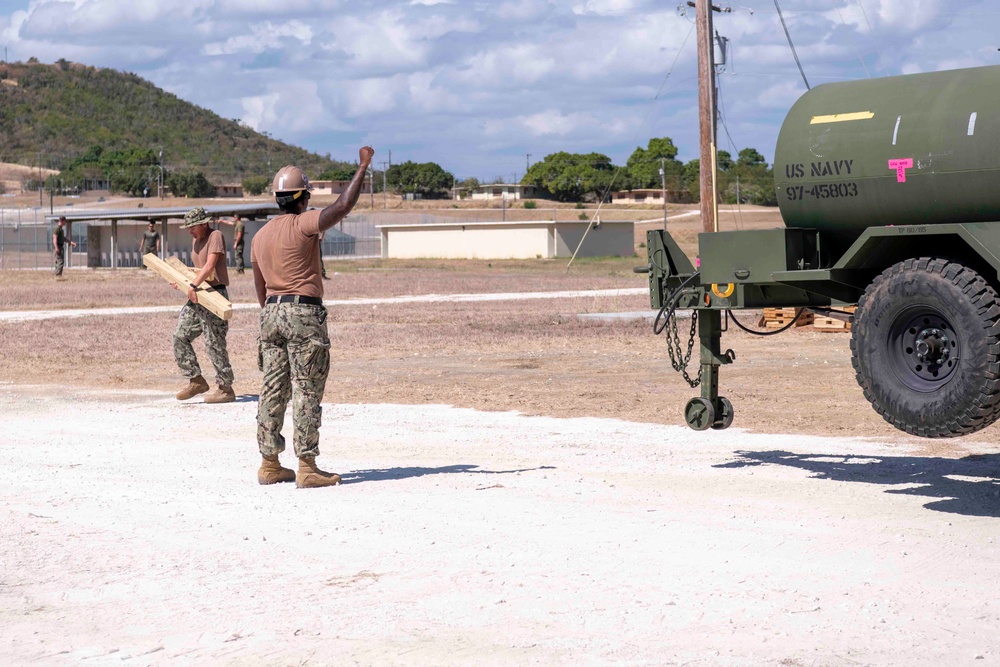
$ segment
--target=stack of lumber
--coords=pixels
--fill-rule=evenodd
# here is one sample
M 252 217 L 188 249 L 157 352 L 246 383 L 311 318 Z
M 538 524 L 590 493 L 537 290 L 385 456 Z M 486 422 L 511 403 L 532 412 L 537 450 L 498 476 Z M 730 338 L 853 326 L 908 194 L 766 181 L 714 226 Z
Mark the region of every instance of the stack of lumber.
M 804 308 L 764 308 L 762 315 L 758 322 L 758 326 L 763 328 L 774 329 L 781 328 L 792 322 L 795 318 Z M 813 323 L 813 312 L 803 312 L 795 322 L 795 327 L 799 327 L 806 326 Z
M 152 270 L 169 283 L 179 285 L 181 294 L 186 294 L 187 287 L 197 276 L 195 271 L 181 262 L 178 258 L 171 256 L 165 261 L 159 259 L 154 253 L 146 253 L 142 258 L 145 266 Z M 221 319 L 228 321 L 232 316 L 232 306 L 231 302 L 215 290 L 206 281 L 198 285 L 197 297 L 200 304 Z M 214 270 L 209 278 L 214 280 Z
M 831 332 L 851 332 L 850 314 L 855 312 L 857 306 L 848 306 L 836 309 L 845 311 L 845 315 L 838 317 L 816 315 L 813 320 L 813 325 L 816 330 Z

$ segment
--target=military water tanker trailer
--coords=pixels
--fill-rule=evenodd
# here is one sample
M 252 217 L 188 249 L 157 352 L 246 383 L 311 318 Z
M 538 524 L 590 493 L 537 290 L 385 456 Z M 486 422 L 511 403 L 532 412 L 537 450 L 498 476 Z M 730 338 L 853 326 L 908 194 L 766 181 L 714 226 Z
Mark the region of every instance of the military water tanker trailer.
M 948 437 L 972 433 L 992 424 L 1000 415 L 1000 65 L 821 85 L 804 94 L 791 108 L 779 132 L 774 161 L 775 186 L 784 228 L 699 234 L 699 267 L 695 268 L 666 230 L 647 233 L 648 265 L 636 270 L 649 272 L 651 306 L 659 311 L 653 330 L 667 333 L 671 362 L 702 394 L 686 403 L 684 419 L 695 430 L 727 428 L 733 421 L 733 405 L 719 393 L 719 368 L 734 361 L 735 354 L 721 349 L 721 335 L 738 316 L 732 311 L 770 307 L 836 308 L 854 304 L 851 346 L 854 367 L 865 397 L 885 420 L 905 432 L 924 437 Z M 676 310 L 692 309 L 690 340 L 678 335 Z M 685 370 L 697 337 L 700 344 L 700 367 L 694 379 Z

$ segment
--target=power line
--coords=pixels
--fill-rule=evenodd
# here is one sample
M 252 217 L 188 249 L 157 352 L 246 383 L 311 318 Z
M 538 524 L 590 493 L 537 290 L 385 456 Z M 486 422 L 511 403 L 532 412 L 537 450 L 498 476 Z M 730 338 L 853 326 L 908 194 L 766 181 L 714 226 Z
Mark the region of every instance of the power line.
M 793 44 L 782 14 L 781 10 L 778 4 L 778 0 L 774 0 L 775 7 L 778 13 L 779 19 L 785 34 L 796 64 L 799 70 L 808 91 L 810 88 L 802 67 Z
M 870 79 L 871 77 L 863 58 L 859 50 L 858 55 L 859 61 L 861 62 L 862 66 L 866 73 L 866 77 Z M 849 28 L 849 26 L 841 13 L 840 9 L 838 7 L 837 11 L 838 15 L 845 26 Z
M 874 37 L 874 33 L 872 29 L 871 25 L 868 19 L 862 0 L 858 0 L 858 3 L 861 9 L 867 25 L 869 30 L 870 35 Z M 877 52 L 879 56 L 879 60 L 883 67 L 886 76 L 889 76 L 885 63 L 884 59 L 878 47 L 877 42 L 875 42 L 876 53 Z

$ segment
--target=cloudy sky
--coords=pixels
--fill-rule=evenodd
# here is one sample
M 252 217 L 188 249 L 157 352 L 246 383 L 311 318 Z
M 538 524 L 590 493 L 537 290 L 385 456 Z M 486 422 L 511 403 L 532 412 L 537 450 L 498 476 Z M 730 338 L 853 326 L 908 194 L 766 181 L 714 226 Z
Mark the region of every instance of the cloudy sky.
M 376 148 L 375 161 L 433 161 L 460 177 L 521 179 L 527 164 L 558 150 L 605 153 L 618 165 L 652 137 L 671 136 L 685 161 L 698 156 L 694 12 L 680 0 L 111 0 L 1 0 L 0 43 L 9 61 L 67 60 L 134 73 L 188 101 L 310 151 L 352 161 L 363 143 Z M 1000 1 L 988 0 L 778 0 L 809 84 L 1000 63 Z M 720 128 L 720 147 L 733 153 L 753 146 L 771 162 L 778 130 L 786 110 L 806 89 L 787 42 L 773 0 L 744 0 L 733 4 L 715 1 L 730 12 L 715 15 L 715 29 L 730 41 L 729 61 L 719 79 L 724 124 Z

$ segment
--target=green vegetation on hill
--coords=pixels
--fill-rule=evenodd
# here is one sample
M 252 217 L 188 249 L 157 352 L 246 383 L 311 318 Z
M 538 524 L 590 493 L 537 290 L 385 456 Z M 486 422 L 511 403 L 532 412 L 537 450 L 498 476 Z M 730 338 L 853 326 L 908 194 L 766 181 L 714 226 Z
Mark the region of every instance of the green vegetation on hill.
M 162 148 L 165 171 L 193 176 L 199 173 L 215 184 L 239 183 L 248 178 L 270 178 L 270 172 L 285 164 L 297 164 L 313 177 L 323 172 L 344 168 L 349 165 L 275 140 L 238 123 L 180 99 L 133 74 L 75 64 L 62 60 L 52 65 L 36 63 L 0 63 L 0 162 L 9 162 L 62 170 L 81 165 L 80 158 L 98 149 L 106 154 L 132 155 L 142 168 L 142 178 L 149 178 L 150 160 L 157 163 Z M 116 188 L 113 172 L 104 174 Z

